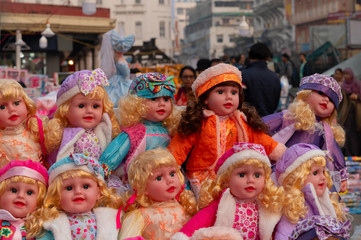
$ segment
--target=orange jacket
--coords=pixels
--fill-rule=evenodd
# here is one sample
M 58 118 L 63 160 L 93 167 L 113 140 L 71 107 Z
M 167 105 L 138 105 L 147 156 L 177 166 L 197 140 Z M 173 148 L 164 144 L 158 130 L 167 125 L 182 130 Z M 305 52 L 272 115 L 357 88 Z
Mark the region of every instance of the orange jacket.
M 168 147 L 168 148 L 175 158 L 178 164 L 181 165 L 186 160 L 189 153 L 190 155 L 186 164 L 186 169 L 189 171 L 193 171 L 209 169 L 213 169 L 216 162 L 221 155 L 220 144 L 219 117 L 207 109 L 203 115 L 206 115 L 202 121 L 201 131 L 197 133 L 194 133 L 186 137 L 182 136 L 177 133 L 172 139 Z M 275 141 L 268 135 L 260 131 L 255 131 L 246 121 L 244 114 L 237 110 L 230 118 L 236 123 L 238 136 L 238 142 L 249 142 L 261 144 L 264 146 L 267 154 L 271 160 L 278 160 L 282 155 L 286 149 L 284 145 Z

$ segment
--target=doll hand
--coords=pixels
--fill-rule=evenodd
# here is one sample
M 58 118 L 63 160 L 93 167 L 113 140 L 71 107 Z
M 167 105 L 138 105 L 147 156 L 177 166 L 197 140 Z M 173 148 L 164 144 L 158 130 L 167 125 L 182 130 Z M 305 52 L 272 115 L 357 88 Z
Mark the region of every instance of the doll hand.
M 347 191 L 347 188 L 348 184 L 347 180 L 345 180 L 341 182 L 340 191 L 340 193 L 343 193 Z

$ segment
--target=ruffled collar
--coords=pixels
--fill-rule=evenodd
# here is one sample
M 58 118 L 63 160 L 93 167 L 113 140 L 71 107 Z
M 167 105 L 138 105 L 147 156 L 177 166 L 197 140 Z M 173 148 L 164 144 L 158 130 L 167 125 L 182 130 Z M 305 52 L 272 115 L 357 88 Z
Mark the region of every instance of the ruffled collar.
M 23 221 L 23 219 L 14 217 L 11 213 L 6 210 L 2 209 L 0 209 L 0 218 L 1 220 L 10 221 Z

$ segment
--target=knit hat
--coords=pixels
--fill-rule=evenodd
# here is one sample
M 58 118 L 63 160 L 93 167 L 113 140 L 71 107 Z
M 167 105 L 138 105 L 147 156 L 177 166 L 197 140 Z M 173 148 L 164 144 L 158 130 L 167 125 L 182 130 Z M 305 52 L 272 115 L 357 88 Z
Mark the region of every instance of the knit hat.
M 321 156 L 326 156 L 326 153 L 316 146 L 312 144 L 300 143 L 294 145 L 287 149 L 280 159 L 277 161 L 276 166 L 275 174 L 278 181 L 281 186 L 285 178 L 297 168 L 310 159 L 314 157 Z
M 56 162 L 50 167 L 48 171 L 49 175 L 49 183 L 51 183 L 58 175 L 67 171 L 74 170 L 81 170 L 85 171 L 94 175 L 100 180 L 104 182 L 104 173 L 103 169 L 98 161 L 94 158 L 83 155 L 83 154 L 82 154 L 75 153 L 71 154 L 67 157 L 61 159 Z
M 341 86 L 339 85 L 335 79 L 329 76 L 315 73 L 317 74 L 310 75 L 303 78 L 302 79 L 300 83 L 299 91 L 306 89 L 314 90 L 323 92 L 325 94 L 329 97 L 334 104 L 337 110 L 339 104 L 342 100 Z
M 263 146 L 263 145 L 253 143 L 237 142 L 239 143 L 234 143 L 233 147 L 222 155 L 216 163 L 215 172 L 219 175 L 226 171 L 226 170 L 234 164 L 246 159 L 256 159 L 261 161 L 262 162 L 266 163 L 267 166 L 271 167 L 270 161 L 267 155 Z
M 68 100 L 74 96 L 79 93 L 83 93 L 85 96 L 92 92 L 97 86 L 109 86 L 108 80 L 104 72 L 99 68 L 98 68 L 93 71 L 85 70 L 76 72 L 67 77 L 62 84 L 57 94 L 57 105 L 58 107 Z
M 167 77 L 160 73 L 155 72 L 151 72 L 142 75 L 133 80 L 131 85 L 129 89 L 129 94 L 134 94 L 140 97 L 147 98 L 154 98 L 168 96 L 173 98 L 175 91 L 175 84 L 172 77 Z
M 241 87 L 242 76 L 241 72 L 235 67 L 229 64 L 220 63 L 209 68 L 200 73 L 192 85 L 192 89 L 194 94 L 197 98 L 205 92 L 215 86 L 223 82 L 237 82 Z
M 46 168 L 38 162 L 35 162 L 31 160 L 22 161 L 18 160 L 13 160 L 2 168 L 0 170 L 0 182 L 1 182 L 6 179 L 16 176 L 23 176 L 28 177 L 41 182 L 47 185 L 48 181 L 48 174 Z

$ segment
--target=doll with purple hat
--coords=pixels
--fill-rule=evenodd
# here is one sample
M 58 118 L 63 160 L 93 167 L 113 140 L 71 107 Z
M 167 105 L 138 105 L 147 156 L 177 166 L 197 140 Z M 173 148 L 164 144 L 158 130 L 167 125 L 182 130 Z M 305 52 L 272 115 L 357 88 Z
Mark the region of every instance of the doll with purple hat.
M 109 145 L 102 155 L 99 161 L 102 163 L 107 176 L 110 176 L 108 186 L 116 188 L 120 191 L 125 190 L 118 177 L 122 178 L 123 182 L 126 182 L 125 171 L 125 166 L 138 155 L 147 150 L 162 147 L 167 147 L 177 128 L 180 117 L 180 112 L 174 107 L 173 98 L 175 91 L 175 85 L 172 77 L 168 77 L 160 73 L 154 72 L 144 74 L 133 80 L 128 95 L 120 99 L 119 103 L 120 113 L 120 120 L 122 127 L 122 131 Z
M 43 206 L 35 211 L 32 217 L 27 221 L 28 236 L 43 240 L 53 239 L 58 240 L 86 239 L 103 240 L 103 239 L 116 240 L 118 235 L 118 230 L 116 226 L 116 221 L 117 217 L 121 218 L 121 211 L 118 215 L 118 209 L 121 204 L 121 199 L 116 195 L 114 190 L 107 188 L 104 179 L 104 173 L 102 167 L 96 159 L 81 154 L 75 153 L 59 160 L 50 167 L 48 171 L 49 175 L 49 186 L 44 201 Z
M 209 178 L 201 185 L 199 201 L 199 206 L 201 209 L 172 239 L 176 240 L 195 239 L 218 239 L 249 240 L 254 239 L 267 240 L 272 239 L 272 234 L 276 225 L 281 217 L 281 212 L 283 197 L 283 189 L 276 187 L 271 179 L 271 164 L 263 146 L 259 144 L 249 143 L 234 143 L 233 147 L 221 156 L 217 162 L 215 169 L 217 176 L 216 180 Z
M 332 184 L 332 180 L 326 168 L 326 163 L 329 156 L 323 151 L 315 145 L 303 143 L 299 143 L 288 148 L 282 157 L 276 164 L 275 174 L 278 182 L 284 188 L 285 196 L 283 203 L 282 217 L 276 228 L 275 235 L 275 239 L 280 240 L 305 240 L 317 238 L 322 240 L 332 236 L 338 239 L 348 239 L 351 228 L 351 222 L 346 217 L 338 200 L 338 194 L 330 191 Z
M 337 108 L 342 99 L 341 87 L 336 80 L 329 76 L 318 74 L 313 74 L 302 79 L 300 85 L 296 98 L 289 106 L 287 110 L 264 117 L 263 120 L 269 127 L 272 138 L 279 142 L 283 143 L 288 147 L 298 143 L 306 143 L 313 144 L 324 150 L 328 150 L 334 162 L 327 161 L 327 168 L 331 173 L 334 185 L 337 192 L 345 192 L 347 188 L 348 171 L 347 170 L 344 157 L 340 148 L 345 143 L 345 133 L 341 126 L 337 123 Z
M 60 89 L 57 94 L 57 108 L 54 118 L 50 120 L 45 132 L 45 144 L 49 155 L 47 159 L 48 164 L 51 165 L 56 161 L 65 157 L 73 153 L 80 153 L 98 159 L 114 137 L 118 135 L 120 131 L 120 127 L 113 110 L 113 104 L 110 100 L 104 87 L 109 85 L 108 80 L 104 72 L 98 68 L 93 71 L 85 70 L 76 72 L 67 77 L 62 84 Z
M 46 168 L 39 163 L 31 160 L 22 161 L 18 160 L 13 160 L 2 168 L 0 170 L 0 239 L 25 239 L 27 233 L 24 225 L 36 209 L 41 207 L 45 196 L 48 179 L 48 174 Z

